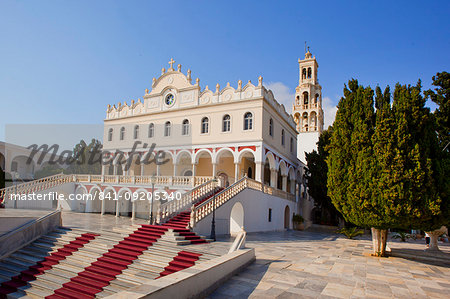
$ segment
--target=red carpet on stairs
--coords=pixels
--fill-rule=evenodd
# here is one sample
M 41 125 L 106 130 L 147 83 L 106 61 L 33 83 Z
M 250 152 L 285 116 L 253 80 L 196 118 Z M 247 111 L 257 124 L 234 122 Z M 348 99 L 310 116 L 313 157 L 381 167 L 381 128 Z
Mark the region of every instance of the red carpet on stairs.
M 55 294 L 45 297 L 49 299 L 81 299 L 94 298 L 96 294 L 100 292 L 125 269 L 144 251 L 161 237 L 169 228 L 156 225 L 143 225 L 104 254 L 89 266 L 87 267 L 69 282 L 65 283 L 62 287 L 54 291 Z
M 180 213 L 163 224 L 164 227 L 171 228 L 181 236 L 185 237 L 185 239 L 190 241 L 191 244 L 197 244 L 206 243 L 207 241 L 201 238 L 187 228 L 189 224 L 190 220 L 190 211 Z M 212 193 L 203 198 L 198 202 L 194 205 L 197 206 L 215 195 Z M 224 189 L 219 187 L 215 191 L 216 194 Z
M 32 281 L 36 279 L 36 276 L 43 274 L 47 270 L 51 269 L 53 265 L 57 264 L 62 260 L 66 259 L 67 256 L 71 255 L 80 248 L 83 247 L 97 236 L 97 234 L 85 233 L 75 239 L 44 258 L 43 260 L 38 262 L 34 265 L 30 266 L 28 270 L 23 270 L 20 274 L 15 276 L 9 281 L 3 282 L 0 287 L 0 298 L 6 298 L 6 295 L 12 293 L 16 292 L 19 287 L 26 285 L 28 281 Z
M 190 267 L 194 265 L 201 255 L 201 254 L 189 252 L 187 251 L 180 251 L 173 259 L 169 264 L 169 266 L 165 267 L 165 271 L 161 272 L 159 277 L 156 278 L 156 279 L 179 271 Z

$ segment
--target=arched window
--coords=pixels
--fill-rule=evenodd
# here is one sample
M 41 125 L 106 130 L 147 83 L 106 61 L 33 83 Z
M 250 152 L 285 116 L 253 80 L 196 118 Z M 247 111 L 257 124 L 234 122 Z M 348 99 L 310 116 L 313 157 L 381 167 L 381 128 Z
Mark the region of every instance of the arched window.
M 164 136 L 166 136 L 166 137 L 171 135 L 171 125 L 170 121 L 168 121 L 165 123 L 164 132 Z
M 190 120 L 186 119 L 184 121 L 183 119 L 182 126 L 182 135 L 189 135 L 189 130 L 190 128 L 189 121 Z
M 307 93 L 306 90 L 303 94 L 303 99 L 304 105 L 308 105 L 309 101 L 308 91 Z
M 281 134 L 281 143 L 284 147 L 285 143 L 285 133 L 284 129 L 282 129 Z
M 113 135 L 113 130 L 111 127 L 108 132 L 108 141 L 112 141 Z
M 125 127 L 121 127 L 120 132 L 120 140 L 124 140 L 125 136 Z
M 251 112 L 246 112 L 244 116 L 244 130 L 252 130 L 253 124 L 253 116 Z
M 296 104 L 299 105 L 300 105 L 300 98 L 298 95 L 296 98 Z
M 302 78 L 305 79 L 306 79 L 306 70 L 304 67 L 302 70 Z
M 230 114 L 229 116 L 228 114 L 224 116 L 223 119 L 222 131 L 225 132 L 229 132 L 231 129 L 231 119 Z
M 290 141 L 290 152 L 293 153 L 294 151 L 294 140 L 291 136 Z
M 303 115 L 302 119 L 303 118 L 302 122 L 304 131 L 308 131 L 308 114 L 309 113 L 305 112 L 304 111 Z
M 204 134 L 208 133 L 209 131 L 209 119 L 207 117 L 203 117 L 205 118 L 202 118 L 201 125 L 201 133 Z
M 274 131 L 273 120 L 274 119 L 270 118 L 269 125 L 269 135 L 273 137 L 274 136 L 273 131 Z
M 312 74 L 312 72 L 311 68 L 308 68 L 308 78 L 311 78 Z
M 154 137 L 154 132 L 155 134 L 154 129 L 154 124 L 152 123 L 150 123 L 148 129 L 148 137 L 150 138 Z
M 317 104 L 319 100 L 319 94 L 316 94 L 315 97 L 315 104 Z
M 137 124 L 134 128 L 134 139 L 138 139 L 139 135 L 139 127 Z

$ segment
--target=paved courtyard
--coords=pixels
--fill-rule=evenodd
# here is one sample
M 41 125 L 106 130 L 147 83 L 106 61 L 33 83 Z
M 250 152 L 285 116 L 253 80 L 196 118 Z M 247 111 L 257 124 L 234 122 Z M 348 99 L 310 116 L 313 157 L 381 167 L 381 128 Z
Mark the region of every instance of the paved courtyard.
M 367 235 L 361 240 L 349 240 L 334 234 L 292 231 L 287 232 L 248 234 L 247 247 L 255 247 L 257 260 L 245 270 L 232 278 L 210 295 L 210 299 L 225 298 L 380 298 L 449 298 L 450 288 L 450 265 L 437 265 L 432 262 L 423 262 L 398 257 L 378 258 L 367 256 L 371 249 L 371 242 Z M 422 254 L 425 246 L 423 240 L 404 243 L 396 241 L 388 244 L 395 250 L 408 249 L 408 253 L 412 252 L 416 255 Z M 450 249 L 448 243 L 444 245 L 440 244 L 446 255 L 450 255 Z

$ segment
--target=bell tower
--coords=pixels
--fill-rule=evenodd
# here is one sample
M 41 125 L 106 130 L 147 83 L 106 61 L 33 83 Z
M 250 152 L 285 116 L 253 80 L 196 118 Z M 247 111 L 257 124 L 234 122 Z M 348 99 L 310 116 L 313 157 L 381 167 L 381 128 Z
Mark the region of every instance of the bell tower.
M 299 83 L 296 89 L 295 98 L 293 106 L 293 113 L 299 134 L 297 139 L 298 141 L 298 151 L 297 155 L 300 160 L 305 162 L 305 157 L 304 152 L 310 152 L 314 149 L 316 149 L 316 144 L 323 129 L 324 120 L 322 106 L 322 88 L 319 83 L 318 78 L 318 64 L 316 59 L 307 48 L 304 59 L 298 59 L 299 67 Z

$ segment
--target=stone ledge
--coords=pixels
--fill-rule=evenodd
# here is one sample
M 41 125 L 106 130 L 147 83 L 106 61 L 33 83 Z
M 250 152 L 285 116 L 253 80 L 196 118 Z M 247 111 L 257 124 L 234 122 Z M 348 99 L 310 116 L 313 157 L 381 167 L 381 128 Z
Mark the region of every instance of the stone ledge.
M 255 249 L 243 249 L 210 260 L 186 269 L 155 280 L 147 281 L 142 285 L 105 297 L 110 299 L 117 298 L 129 299 L 146 298 L 169 298 L 173 299 L 178 298 L 203 298 L 213 291 L 224 282 L 234 275 L 242 270 L 255 260 Z

